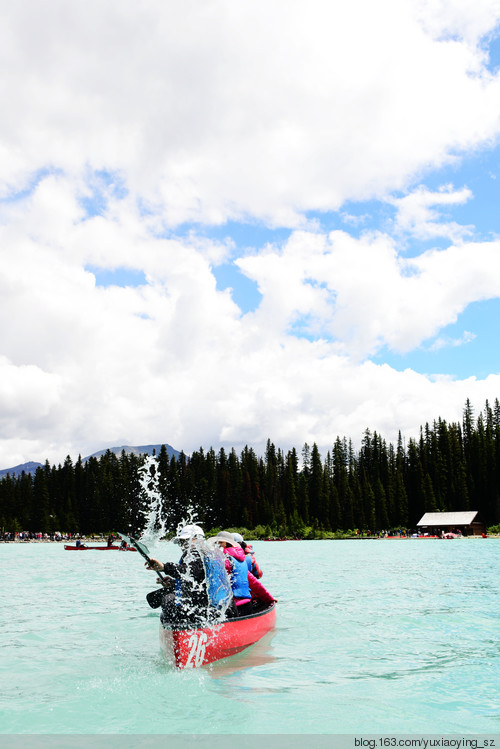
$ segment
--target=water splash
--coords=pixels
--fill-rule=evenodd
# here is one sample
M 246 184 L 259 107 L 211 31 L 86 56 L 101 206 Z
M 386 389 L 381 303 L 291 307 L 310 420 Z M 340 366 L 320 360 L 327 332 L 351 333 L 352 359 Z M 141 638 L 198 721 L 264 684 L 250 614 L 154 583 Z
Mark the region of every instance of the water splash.
M 174 507 L 168 507 L 163 500 L 160 485 L 160 475 L 158 459 L 155 455 L 146 457 L 142 466 L 139 470 L 139 479 L 142 491 L 144 505 L 143 514 L 145 521 L 144 528 L 140 536 L 144 543 L 153 545 L 168 533 L 174 531 L 174 515 L 176 511 Z M 176 525 L 175 535 L 179 534 L 180 530 L 187 524 L 199 524 L 194 507 L 189 503 L 185 511 L 187 515 Z
M 168 518 L 164 517 L 162 510 L 162 500 L 159 485 L 159 477 L 158 462 L 156 456 L 147 456 L 139 473 L 139 479 L 145 499 L 144 517 L 146 522 L 141 538 L 146 543 L 154 545 L 166 532 L 166 526 Z
M 181 577 L 193 591 L 193 597 L 180 602 L 187 619 L 200 613 L 199 601 L 196 603 L 196 595 L 201 599 L 206 601 L 203 617 L 204 622 L 208 623 L 222 620 L 232 599 L 231 583 L 225 568 L 225 557 L 218 545 L 211 543 L 203 537 L 198 537 L 184 548 L 183 558 L 186 568 Z M 183 528 L 189 525 L 201 525 L 194 507 L 188 507 L 187 516 L 178 523 L 176 535 L 178 536 Z M 204 568 L 204 578 L 201 583 L 193 578 L 192 571 L 201 558 Z
M 178 621 L 188 621 L 199 626 L 216 623 L 222 620 L 232 599 L 231 584 L 225 567 L 224 556 L 219 548 L 207 543 L 204 539 L 198 536 L 183 544 L 181 557 L 176 568 L 178 579 L 170 596 L 171 605 L 168 612 L 164 609 L 164 626 L 174 625 Z
M 179 548 L 181 558 L 176 566 L 175 581 L 166 595 L 172 604 L 175 600 L 176 611 L 183 619 L 211 623 L 222 620 L 232 599 L 231 586 L 224 564 L 224 556 L 219 548 L 208 542 L 203 537 L 198 537 Z M 171 526 L 172 519 L 168 508 L 163 504 L 160 488 L 160 477 L 157 457 L 148 455 L 140 471 L 140 481 L 145 501 L 144 513 L 145 523 L 141 538 L 147 545 L 154 546 L 169 531 L 174 530 Z M 176 527 L 175 535 L 177 538 L 183 528 L 190 525 L 200 525 L 194 506 L 188 505 L 185 515 Z

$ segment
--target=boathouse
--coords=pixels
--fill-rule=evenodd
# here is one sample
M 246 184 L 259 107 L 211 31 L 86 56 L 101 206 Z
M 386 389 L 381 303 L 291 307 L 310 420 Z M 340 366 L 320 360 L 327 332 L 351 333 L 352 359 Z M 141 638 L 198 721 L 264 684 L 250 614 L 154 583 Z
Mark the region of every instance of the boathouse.
M 478 511 L 460 511 L 458 512 L 433 512 L 425 513 L 417 525 L 418 530 L 433 535 L 441 535 L 441 533 L 453 533 L 459 531 L 464 535 L 482 535 L 486 530 L 485 525 Z

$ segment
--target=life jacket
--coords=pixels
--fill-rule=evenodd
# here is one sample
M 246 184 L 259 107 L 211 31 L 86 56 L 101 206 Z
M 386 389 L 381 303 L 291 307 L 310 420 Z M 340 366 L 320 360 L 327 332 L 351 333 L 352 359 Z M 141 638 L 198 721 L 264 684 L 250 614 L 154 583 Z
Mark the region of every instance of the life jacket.
M 232 565 L 231 583 L 233 596 L 238 599 L 251 599 L 251 595 L 248 580 L 248 567 L 245 559 L 245 555 L 242 548 L 235 547 L 226 547 L 223 552 L 231 557 Z
M 213 559 L 209 556 L 204 556 L 203 561 L 205 569 L 208 596 L 210 605 L 217 609 L 223 609 L 229 601 L 232 594 L 230 582 L 223 563 L 220 559 Z
M 230 581 L 227 574 L 223 561 L 204 554 L 200 554 L 203 564 L 205 572 L 207 591 L 209 605 L 219 610 L 224 608 L 231 598 L 232 594 Z M 182 578 L 176 578 L 174 586 L 175 596 L 175 604 L 179 606 L 183 603 L 182 590 Z M 179 564 L 185 562 L 184 557 L 180 557 Z

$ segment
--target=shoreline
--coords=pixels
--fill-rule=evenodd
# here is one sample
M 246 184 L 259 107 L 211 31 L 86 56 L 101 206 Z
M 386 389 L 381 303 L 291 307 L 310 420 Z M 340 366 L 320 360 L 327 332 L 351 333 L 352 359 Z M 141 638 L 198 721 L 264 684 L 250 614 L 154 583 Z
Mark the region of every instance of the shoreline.
M 427 537 L 412 538 L 408 536 L 399 537 L 395 536 L 391 537 L 381 537 L 371 536 L 363 537 L 355 536 L 342 538 L 324 539 L 299 539 L 307 541 L 338 541 L 353 540 L 388 541 L 393 540 L 408 541 L 427 540 L 442 541 L 459 540 L 461 541 L 475 539 L 482 540 L 500 538 L 500 534 L 488 534 L 486 539 L 478 535 L 465 536 L 459 539 L 444 539 L 436 537 L 431 538 Z M 11 544 L 27 544 L 32 543 L 39 544 L 43 543 L 56 544 L 72 544 L 76 542 L 76 539 L 12 539 L 6 539 L 0 538 L 0 543 Z M 96 538 L 80 537 L 79 540 L 83 543 L 88 543 L 107 544 L 107 538 Z M 281 539 L 281 542 L 287 540 L 293 541 L 297 539 Z M 267 539 L 252 539 L 259 541 L 267 541 Z

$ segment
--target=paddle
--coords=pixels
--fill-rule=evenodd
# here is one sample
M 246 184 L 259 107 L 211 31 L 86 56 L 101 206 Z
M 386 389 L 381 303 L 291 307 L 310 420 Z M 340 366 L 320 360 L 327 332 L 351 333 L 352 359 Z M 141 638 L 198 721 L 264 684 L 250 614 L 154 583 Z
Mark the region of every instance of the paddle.
M 153 608 L 158 608 L 161 604 L 164 593 L 164 589 L 174 578 L 170 576 L 166 576 L 157 571 L 157 573 L 164 587 L 161 589 L 153 591 L 146 595 L 146 599 L 149 605 Z M 146 545 L 134 538 L 121 533 L 117 533 L 127 544 L 136 548 L 143 558 L 151 565 L 152 561 L 149 555 L 149 550 Z

